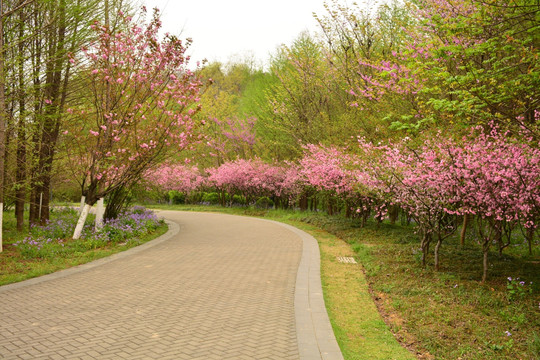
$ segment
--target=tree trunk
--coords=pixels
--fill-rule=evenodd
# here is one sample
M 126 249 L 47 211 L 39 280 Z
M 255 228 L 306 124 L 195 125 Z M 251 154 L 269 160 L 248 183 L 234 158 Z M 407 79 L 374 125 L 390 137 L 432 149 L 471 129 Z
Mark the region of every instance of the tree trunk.
M 395 224 L 399 216 L 399 207 L 395 205 L 389 205 L 388 208 L 388 213 L 391 224 Z
M 104 199 L 100 198 L 97 203 L 96 213 L 95 222 L 95 230 L 98 231 L 103 228 L 104 208 Z
M 40 222 L 44 225 L 49 218 L 50 187 L 52 172 L 52 168 L 60 126 L 60 110 L 62 82 L 62 74 L 64 69 L 65 57 L 66 15 L 66 4 L 65 0 L 59 0 L 58 9 L 58 27 L 50 40 L 49 57 L 50 62 L 47 67 L 45 97 L 51 103 L 45 106 L 45 116 L 41 142 L 41 147 L 39 163 L 39 168 L 42 170 L 40 187 L 43 194 L 43 201 L 41 207 L 41 215 Z
M 81 197 L 80 206 L 78 210 L 79 216 L 82 213 L 85 203 L 86 198 L 83 194 Z
M 87 204 L 86 203 L 80 215 L 72 237 L 75 240 L 79 239 L 81 235 L 87 217 L 89 213 L 92 206 L 93 205 Z
M 461 228 L 460 239 L 460 246 L 463 247 L 464 247 L 465 243 L 465 238 L 468 226 L 469 220 L 469 215 L 467 214 L 465 214 L 463 219 L 462 230 Z
M 24 210 L 26 194 L 26 103 L 24 86 L 24 43 L 22 40 L 24 37 L 24 28 L 25 24 L 22 10 L 19 15 L 19 41 L 18 48 L 19 52 L 18 67 L 19 93 L 19 121 L 17 127 L 17 141 L 16 164 L 16 180 L 15 203 L 15 211 L 17 231 L 22 232 L 24 224 Z
M 429 254 L 429 248 L 431 240 L 431 235 L 428 233 L 424 233 L 422 237 L 421 245 L 422 253 L 422 267 L 426 267 L 428 252 Z
M 483 267 L 482 284 L 483 282 L 484 284 L 487 279 L 488 271 L 488 256 L 490 244 L 491 243 L 490 239 L 486 240 L 488 241 L 484 240 L 483 249 Z
M 352 206 L 348 200 L 346 200 L 345 203 L 345 214 L 346 218 L 351 219 L 353 215 Z
M 299 206 L 301 211 L 306 211 L 308 208 L 308 199 L 307 194 L 303 193 L 300 198 L 299 201 Z
M 532 245 L 534 237 L 535 229 L 533 228 L 527 228 L 526 234 L 526 238 L 528 243 L 529 255 L 532 255 Z
M 327 209 L 328 215 L 333 216 L 335 211 L 334 210 L 334 199 L 331 197 L 329 197 L 327 201 Z
M 129 195 L 129 191 L 122 187 L 116 189 L 107 195 L 107 205 L 105 209 L 104 218 L 107 219 L 116 219 L 121 212 L 126 206 L 126 201 Z
M 440 270 L 439 253 L 440 247 L 442 244 L 442 238 L 439 234 L 438 239 L 434 251 L 434 260 L 435 270 L 438 271 Z
M 4 170 L 5 164 L 4 160 L 5 148 L 5 130 L 6 116 L 5 93 L 4 54 L 4 40 L 3 36 L 4 32 L 3 27 L 3 0 L 0 0 L 0 253 L 3 249 L 2 240 L 3 242 L 3 220 L 4 186 Z

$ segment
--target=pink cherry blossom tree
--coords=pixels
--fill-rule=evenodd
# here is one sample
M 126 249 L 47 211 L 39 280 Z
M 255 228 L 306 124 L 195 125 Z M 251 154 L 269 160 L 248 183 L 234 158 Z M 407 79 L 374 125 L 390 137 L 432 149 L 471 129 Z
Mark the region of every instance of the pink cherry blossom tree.
M 214 187 L 220 191 L 222 205 L 225 205 L 225 194 L 234 195 L 241 195 L 245 196 L 249 203 L 256 198 L 265 196 L 274 198 L 281 197 L 282 193 L 282 185 L 285 175 L 285 171 L 282 167 L 266 163 L 259 159 L 248 160 L 240 159 L 233 161 L 227 162 L 216 168 L 207 169 L 208 175 L 208 185 Z
M 449 213 L 475 216 L 480 237 L 479 242 L 483 249 L 483 281 L 487 279 L 489 250 L 493 243 L 497 244 L 500 254 L 511 242 L 511 232 L 520 223 L 527 229 L 529 245 L 531 247 L 532 237 L 537 227 L 540 213 L 540 152 L 539 147 L 513 141 L 508 135 L 495 127 L 488 133 L 477 127 L 469 136 L 463 138 L 463 145 L 449 150 L 449 157 L 451 168 L 446 178 L 452 188 L 454 208 Z
M 351 205 L 349 199 L 353 197 L 354 175 L 351 167 L 354 162 L 352 155 L 348 154 L 342 149 L 335 147 L 309 144 L 304 147 L 304 152 L 303 156 L 299 161 L 299 175 L 301 179 L 304 179 L 304 183 L 322 195 L 326 201 L 329 214 L 333 214 L 336 210 L 336 202 L 342 199 L 348 209 Z
M 127 17 L 122 28 L 114 31 L 97 23 L 93 25 L 96 35 L 96 41 L 84 51 L 84 57 L 71 61 L 79 64 L 87 81 L 80 104 L 71 108 L 72 118 L 70 122 L 73 126 L 63 136 L 71 137 L 70 146 L 67 150 L 80 172 L 79 177 L 86 203 L 73 236 L 78 237 L 90 208 L 96 201 L 119 188 L 136 182 L 149 167 L 163 160 L 170 154 L 188 148 L 195 141 L 194 132 L 197 126 L 191 116 L 197 111 L 198 94 L 202 83 L 187 68 L 186 44 L 175 36 L 167 34 L 161 39 L 159 35 L 161 24 L 157 10 L 148 24 L 139 24 Z
M 201 188 L 205 180 L 205 179 L 199 170 L 196 166 L 187 166 L 183 164 L 163 164 L 155 169 L 151 169 L 144 174 L 144 178 L 148 185 L 153 187 L 157 187 L 163 190 L 174 190 L 183 193 L 188 194 Z

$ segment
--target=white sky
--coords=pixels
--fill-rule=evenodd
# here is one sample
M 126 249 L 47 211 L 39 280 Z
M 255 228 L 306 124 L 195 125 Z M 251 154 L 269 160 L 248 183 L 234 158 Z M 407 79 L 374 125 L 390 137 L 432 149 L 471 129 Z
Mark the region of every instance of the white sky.
M 150 13 L 151 8 L 158 7 L 162 12 L 162 19 L 164 31 L 176 34 L 183 38 L 191 37 L 194 41 L 188 52 L 192 57 L 192 64 L 205 58 L 211 61 L 217 60 L 225 63 L 232 59 L 254 56 L 262 66 L 267 63 L 271 54 L 282 44 L 290 45 L 304 29 L 313 32 L 317 30 L 317 23 L 311 14 L 325 15 L 326 11 L 323 6 L 323 0 L 170 0 L 142 0 Z

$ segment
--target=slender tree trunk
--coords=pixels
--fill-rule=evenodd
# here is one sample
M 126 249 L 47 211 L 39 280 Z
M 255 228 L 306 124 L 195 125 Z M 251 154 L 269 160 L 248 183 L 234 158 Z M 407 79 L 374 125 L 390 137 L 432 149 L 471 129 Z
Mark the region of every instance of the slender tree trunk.
M 352 218 L 353 213 L 352 210 L 352 206 L 348 200 L 346 200 L 345 203 L 345 215 L 348 219 Z
M 80 206 L 78 210 L 79 216 L 82 212 L 85 204 L 85 200 L 86 198 L 83 194 L 81 197 Z
M 123 187 L 119 187 L 107 195 L 107 205 L 105 209 L 104 218 L 107 219 L 113 219 L 117 218 L 119 214 L 126 206 L 127 198 L 129 194 L 129 190 Z
M 103 228 L 103 224 L 104 212 L 105 211 L 104 206 L 104 199 L 100 198 L 97 203 L 96 213 L 95 222 L 95 230 L 98 231 Z
M 528 243 L 529 255 L 532 255 L 532 245 L 534 237 L 535 229 L 533 228 L 527 228 L 526 234 L 526 238 Z
M 3 21 L 4 21 L 3 4 L 3 0 L 0 0 L 0 253 L 3 249 L 2 240 L 3 242 L 3 216 L 4 194 L 4 173 L 5 161 L 4 163 L 5 155 L 5 131 L 6 115 L 5 92 L 4 56 Z
M 468 226 L 469 222 L 469 215 L 467 214 L 465 214 L 463 219 L 462 230 L 461 228 L 460 239 L 460 246 L 463 247 L 464 247 L 465 243 L 465 239 Z
M 95 182 L 90 183 L 88 187 L 86 195 L 85 194 L 86 199 L 85 200 L 86 202 L 82 210 L 75 228 L 72 238 L 75 240 L 80 238 L 86 219 L 89 213 L 91 208 L 98 200 L 97 194 L 98 186 L 97 181 L 93 181 Z
M 333 216 L 335 212 L 335 201 L 333 197 L 329 197 L 327 201 L 327 209 L 328 215 Z
M 440 235 L 439 234 L 438 238 L 434 251 L 434 262 L 435 270 L 438 271 L 440 270 L 439 253 L 440 248 L 442 244 L 442 236 Z
M 428 233 L 424 233 L 422 237 L 421 245 L 422 253 L 422 267 L 426 267 L 428 252 L 429 254 L 429 249 L 430 243 L 432 239 L 430 234 Z
M 39 124 L 40 124 L 39 116 L 40 110 L 40 100 L 41 82 L 40 76 L 41 56 L 41 44 L 36 40 L 32 54 L 33 80 L 34 104 L 33 129 L 32 144 L 33 144 L 31 172 L 30 179 L 30 190 L 29 225 L 30 227 L 38 222 L 39 190 L 39 175 L 41 171 L 38 167 L 38 154 L 41 152 L 40 149 L 39 135 L 41 131 Z M 36 27 L 39 23 L 38 20 L 34 19 Z
M 75 240 L 80 238 L 86 219 L 89 213 L 92 206 L 88 204 L 85 204 L 81 213 L 74 231 L 73 238 Z
M 19 18 L 19 57 L 18 61 L 19 93 L 19 121 L 17 127 L 16 181 L 15 202 L 15 210 L 17 229 L 20 233 L 23 229 L 24 223 L 24 210 L 26 194 L 26 119 L 26 103 L 24 85 L 24 43 L 22 40 L 24 37 L 24 25 L 25 23 L 23 13 L 21 10 Z
M 41 207 L 41 217 L 40 221 L 43 225 L 49 218 L 50 188 L 54 155 L 59 132 L 60 120 L 60 108 L 62 81 L 62 75 L 65 53 L 66 17 L 66 4 L 65 0 L 60 0 L 58 7 L 59 16 L 57 33 L 52 36 L 55 37 L 50 46 L 49 58 L 51 59 L 51 66 L 47 70 L 47 87 L 44 96 L 52 103 L 45 107 L 45 117 L 40 158 L 40 167 L 43 171 L 41 175 L 41 192 L 43 195 L 43 201 Z
M 486 239 L 488 240 L 484 240 L 483 247 L 483 269 L 482 282 L 483 284 L 487 280 L 488 272 L 488 265 L 489 265 L 488 261 L 488 257 L 489 249 L 491 241 L 490 239 Z
M 306 211 L 308 208 L 308 199 L 307 194 L 303 193 L 300 198 L 299 201 L 299 206 L 301 211 Z
M 399 210 L 400 210 L 399 206 L 395 205 L 389 205 L 388 208 L 389 208 L 388 213 L 389 211 L 389 219 L 391 223 L 391 224 L 395 224 L 399 217 Z

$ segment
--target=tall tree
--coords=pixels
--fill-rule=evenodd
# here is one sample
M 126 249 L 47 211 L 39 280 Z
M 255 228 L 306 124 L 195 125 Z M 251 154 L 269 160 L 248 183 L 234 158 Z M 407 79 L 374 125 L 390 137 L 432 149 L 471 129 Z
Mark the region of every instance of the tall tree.
M 5 132 L 6 114 L 5 91 L 4 57 L 4 10 L 3 12 L 4 7 L 3 0 L 0 0 L 0 252 L 2 251 L 3 217 L 4 195 L 4 178 L 5 156 Z

